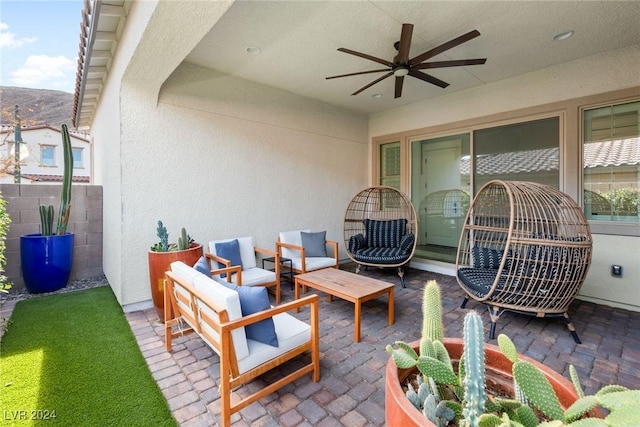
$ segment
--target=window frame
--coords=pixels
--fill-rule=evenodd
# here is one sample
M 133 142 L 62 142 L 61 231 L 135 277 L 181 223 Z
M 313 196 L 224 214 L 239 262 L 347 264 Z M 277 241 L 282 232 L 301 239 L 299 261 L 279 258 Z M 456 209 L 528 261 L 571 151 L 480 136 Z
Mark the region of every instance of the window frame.
M 43 167 L 50 168 L 57 167 L 56 156 L 56 145 L 50 144 L 40 144 L 40 166 Z M 52 164 L 47 164 L 44 162 L 44 158 L 43 154 L 45 149 L 51 149 L 52 151 L 52 159 L 51 157 Z
M 579 131 L 578 140 L 580 152 L 579 155 L 580 166 L 579 187 L 582 193 L 585 189 L 584 166 L 584 155 L 585 127 L 585 114 L 588 110 L 592 110 L 605 107 L 613 107 L 620 105 L 636 102 L 640 102 L 639 96 L 614 99 L 608 99 L 598 102 L 580 105 L 578 115 L 579 124 L 578 129 Z M 592 219 L 587 218 L 593 234 L 615 235 L 635 237 L 640 237 L 640 222 L 611 221 Z M 580 205 L 584 213 L 584 200 L 581 199 Z

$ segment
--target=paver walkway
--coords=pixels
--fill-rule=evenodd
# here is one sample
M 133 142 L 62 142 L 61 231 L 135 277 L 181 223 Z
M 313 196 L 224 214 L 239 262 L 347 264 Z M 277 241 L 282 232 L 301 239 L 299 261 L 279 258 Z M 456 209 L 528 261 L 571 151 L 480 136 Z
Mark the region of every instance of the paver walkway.
M 395 324 L 387 325 L 387 297 L 365 302 L 362 314 L 362 342 L 353 343 L 353 304 L 334 298 L 332 303 L 321 293 L 320 313 L 321 381 L 315 384 L 308 375 L 232 416 L 233 426 L 384 426 L 384 372 L 388 357 L 384 347 L 397 340 L 414 341 L 420 338 L 422 289 L 427 280 L 434 279 L 441 285 L 447 336 L 461 337 L 463 317 L 467 311 L 459 308 L 464 294 L 453 277 L 408 268 L 405 277 L 407 288 L 402 289 L 395 271 L 373 269 L 359 273 L 397 284 L 395 291 Z M 497 324 L 497 333 L 504 332 L 512 338 L 520 352 L 568 376 L 569 363 L 576 366 L 586 392 L 590 394 L 604 385 L 614 383 L 640 389 L 640 313 L 576 300 L 569 311 L 583 344 L 576 345 L 561 319 L 543 319 L 507 313 Z M 145 358 L 175 417 L 182 426 L 219 426 L 219 358 L 194 334 L 175 339 L 172 354 L 164 350 L 164 331 L 153 309 L 126 314 Z M 272 371 L 236 391 L 242 395 L 248 389 L 254 389 L 286 374 L 286 365 L 283 371 Z M 489 317 L 485 307 L 470 301 L 466 308 L 478 310 L 485 321 L 485 331 L 488 337 Z M 8 320 L 15 304 L 15 300 L 0 304 L 0 318 Z M 293 292 L 285 281 L 282 287 L 283 302 L 293 299 Z M 295 315 L 308 319 L 308 310 Z
M 334 298 L 332 303 L 321 293 L 320 314 L 321 379 L 317 384 L 307 376 L 235 414 L 232 418 L 233 426 L 384 426 L 384 372 L 388 357 L 384 346 L 397 340 L 412 341 L 420 338 L 422 289 L 426 280 L 435 279 L 441 284 L 447 336 L 461 337 L 463 317 L 467 311 L 459 308 L 464 294 L 453 277 L 411 269 L 406 274 L 407 289 L 401 288 L 398 277 L 393 270 L 371 270 L 360 273 L 398 284 L 395 293 L 395 324 L 387 325 L 387 297 L 364 303 L 362 317 L 362 342 L 353 343 L 353 304 Z M 571 308 L 574 324 L 583 344 L 577 346 L 561 319 L 539 319 L 525 315 L 505 314 L 497 326 L 497 333 L 503 332 L 511 337 L 521 352 L 568 376 L 568 364 L 576 365 L 586 392 L 592 392 L 606 384 L 615 383 L 640 389 L 640 313 L 575 300 Z M 167 399 L 174 416 L 182 426 L 206 426 L 219 425 L 219 397 L 217 386 L 219 375 L 219 358 L 194 334 L 176 339 L 171 355 L 164 350 L 162 325 L 158 321 L 154 311 L 149 310 L 126 314 L 153 375 Z M 280 377 L 284 371 L 271 371 L 245 387 L 253 389 Z M 489 316 L 484 306 L 470 302 L 466 309 L 476 309 L 483 317 L 488 338 Z M 282 301 L 292 300 L 293 292 L 285 281 L 282 287 Z M 305 319 L 309 313 L 304 311 L 297 315 Z M 241 388 L 236 392 L 242 394 L 245 389 Z

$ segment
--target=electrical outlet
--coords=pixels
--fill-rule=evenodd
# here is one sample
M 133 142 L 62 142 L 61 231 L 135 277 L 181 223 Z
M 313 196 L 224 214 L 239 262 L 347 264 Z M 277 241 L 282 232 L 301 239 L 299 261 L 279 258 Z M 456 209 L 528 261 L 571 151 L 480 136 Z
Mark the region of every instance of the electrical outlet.
M 618 277 L 622 277 L 622 271 L 623 269 L 621 265 L 612 265 L 611 268 L 611 275 L 614 276 Z

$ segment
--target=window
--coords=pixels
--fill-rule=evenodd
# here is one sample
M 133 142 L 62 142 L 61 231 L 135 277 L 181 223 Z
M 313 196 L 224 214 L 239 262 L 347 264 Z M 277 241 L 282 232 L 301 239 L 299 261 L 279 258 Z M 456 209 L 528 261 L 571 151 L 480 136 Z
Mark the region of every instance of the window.
M 380 185 L 389 186 L 400 190 L 401 181 L 401 177 L 400 173 L 401 169 L 401 155 L 400 142 L 395 142 L 391 143 L 380 145 Z
M 83 150 L 79 148 L 72 148 L 73 160 L 73 167 L 76 168 L 82 168 L 83 166 L 83 160 L 82 156 Z
M 44 166 L 55 166 L 55 146 L 43 145 L 41 145 L 41 165 Z
M 560 177 L 559 172 L 560 121 L 558 116 L 544 119 L 478 130 L 474 131 L 474 195 L 486 183 L 493 179 L 530 181 L 548 185 L 559 188 Z
M 640 222 L 638 206 L 640 194 L 640 101 L 585 110 L 583 116 L 583 163 L 584 209 L 586 217 L 592 220 L 626 222 Z

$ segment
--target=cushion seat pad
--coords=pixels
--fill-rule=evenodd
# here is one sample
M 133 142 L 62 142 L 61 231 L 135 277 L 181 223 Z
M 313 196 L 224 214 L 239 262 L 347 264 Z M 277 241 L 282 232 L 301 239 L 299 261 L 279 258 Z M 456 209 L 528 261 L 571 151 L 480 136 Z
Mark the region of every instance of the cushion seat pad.
M 329 257 L 305 257 L 305 266 L 307 272 L 324 268 L 336 266 L 336 259 Z M 295 269 L 300 270 L 302 269 L 302 257 L 297 257 L 295 258 L 291 258 L 292 267 Z M 243 277 L 243 284 L 244 282 L 244 275 Z
M 359 250 L 352 254 L 355 260 L 367 263 L 382 264 L 397 264 L 408 260 L 411 254 L 410 252 L 400 247 L 368 247 Z
M 274 316 L 273 319 L 278 340 L 278 347 L 274 347 L 251 339 L 247 339 L 249 354 L 247 357 L 238 360 L 238 366 L 240 373 L 245 372 L 283 354 L 284 353 L 310 341 L 311 337 L 311 326 L 308 324 L 286 313 L 281 313 Z
M 276 281 L 276 277 L 275 272 L 270 271 L 257 267 L 255 268 L 243 269 L 241 274 L 242 280 L 242 286 L 253 286 Z M 237 283 L 237 274 L 232 274 L 232 281 L 234 284 Z

